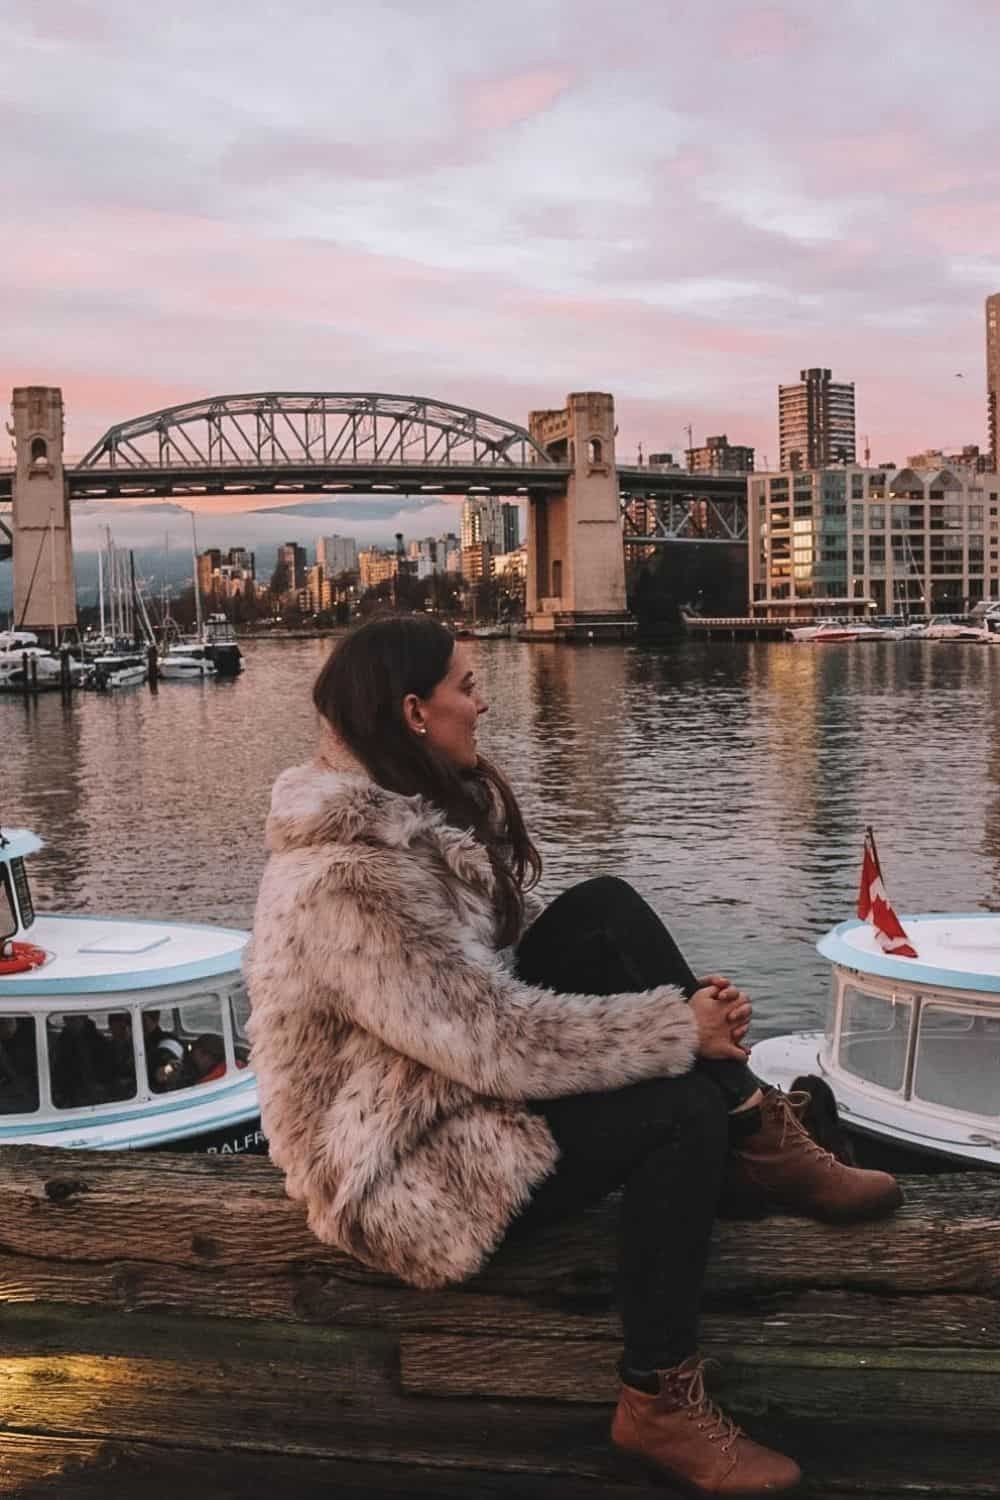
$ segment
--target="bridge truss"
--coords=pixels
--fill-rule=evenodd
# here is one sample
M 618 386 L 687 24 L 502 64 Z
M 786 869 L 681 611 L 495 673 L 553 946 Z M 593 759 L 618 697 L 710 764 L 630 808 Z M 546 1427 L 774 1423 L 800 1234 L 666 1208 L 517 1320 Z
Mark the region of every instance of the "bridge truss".
M 619 474 L 624 544 L 634 555 L 638 549 L 651 550 L 668 543 L 746 543 L 748 538 L 747 485 L 743 476 L 703 476 L 680 472 L 623 472 Z
M 79 471 L 205 471 L 236 470 L 389 468 L 486 469 L 553 467 L 551 460 L 525 429 L 477 411 L 419 397 L 378 394 L 266 392 L 218 397 L 165 409 L 111 427 L 74 468 Z

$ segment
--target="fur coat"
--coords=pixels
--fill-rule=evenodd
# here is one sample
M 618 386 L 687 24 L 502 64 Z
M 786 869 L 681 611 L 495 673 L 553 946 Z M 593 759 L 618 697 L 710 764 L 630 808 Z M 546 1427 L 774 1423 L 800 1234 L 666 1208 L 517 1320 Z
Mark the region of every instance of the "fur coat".
M 342 746 L 326 760 L 288 769 L 275 783 L 267 829 L 268 852 L 246 964 L 252 1009 L 250 1031 L 265 1134 L 290 1196 L 305 1203 L 312 1232 L 367 1264 L 429 1289 L 476 1273 L 559 1155 L 548 1125 L 522 1101 L 615 1088 L 646 1077 L 683 1073 L 693 1065 L 697 1033 L 691 1010 L 675 986 L 607 997 L 559 994 L 522 983 L 508 969 L 494 947 L 493 875 L 485 851 L 469 832 L 454 829 L 426 800 L 381 789 Z

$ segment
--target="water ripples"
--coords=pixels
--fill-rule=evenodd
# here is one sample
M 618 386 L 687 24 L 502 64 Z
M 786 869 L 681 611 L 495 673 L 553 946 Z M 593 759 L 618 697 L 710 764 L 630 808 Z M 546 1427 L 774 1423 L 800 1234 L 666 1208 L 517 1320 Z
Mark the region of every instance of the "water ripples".
M 471 644 L 490 709 L 483 723 L 482 748 L 510 773 L 545 859 L 544 895 L 596 873 L 618 873 L 634 883 L 671 924 L 697 971 L 728 971 L 753 993 L 762 1033 L 818 1021 L 826 992 L 826 967 L 813 951 L 817 936 L 853 909 L 864 826 L 874 823 L 891 894 L 901 910 L 1000 909 L 1000 651 L 942 643 L 855 644 L 814 648 L 775 644 L 579 648 L 494 642 Z M 325 642 L 249 645 L 247 672 L 234 683 L 169 683 L 112 697 L 78 694 L 68 706 L 48 696 L 33 705 L 0 701 L 0 736 L 4 770 L 0 817 L 37 828 L 49 845 L 33 862 L 40 905 L 248 924 L 263 858 L 262 831 L 271 781 L 284 766 L 311 755 L 316 727 L 308 690 L 327 648 Z

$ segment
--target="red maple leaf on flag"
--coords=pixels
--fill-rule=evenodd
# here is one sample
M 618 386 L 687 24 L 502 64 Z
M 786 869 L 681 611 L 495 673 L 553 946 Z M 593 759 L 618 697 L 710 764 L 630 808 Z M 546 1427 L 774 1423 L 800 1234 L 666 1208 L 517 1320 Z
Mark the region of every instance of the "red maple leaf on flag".
M 858 918 L 873 925 L 879 947 L 886 953 L 895 956 L 914 958 L 918 957 L 886 893 L 872 829 L 869 827 L 865 834 L 863 859 L 857 909 Z

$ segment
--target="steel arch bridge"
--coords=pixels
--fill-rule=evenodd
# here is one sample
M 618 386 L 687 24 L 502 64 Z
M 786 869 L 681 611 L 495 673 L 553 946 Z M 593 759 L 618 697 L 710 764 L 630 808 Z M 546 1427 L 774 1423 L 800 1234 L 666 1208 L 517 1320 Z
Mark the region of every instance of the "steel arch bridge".
M 325 469 L 360 467 L 507 469 L 555 465 L 526 429 L 477 411 L 421 397 L 368 393 L 292 393 L 266 392 L 216 397 L 160 410 L 111 427 L 74 468 L 78 471 L 202 469 L 207 470 L 297 468 L 309 466 Z

